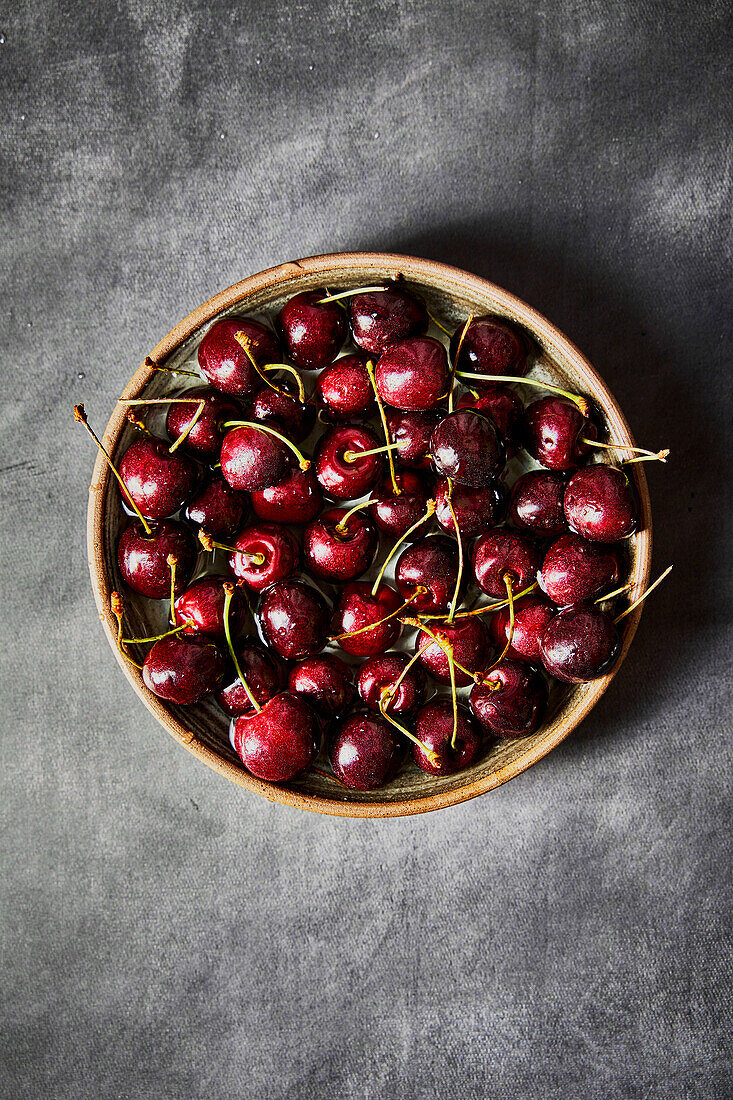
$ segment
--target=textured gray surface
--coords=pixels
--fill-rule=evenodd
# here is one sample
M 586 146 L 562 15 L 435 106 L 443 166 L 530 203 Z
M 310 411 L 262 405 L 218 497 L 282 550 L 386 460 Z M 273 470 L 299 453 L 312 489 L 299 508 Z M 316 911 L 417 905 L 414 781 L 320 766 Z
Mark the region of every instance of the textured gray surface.
M 726 486 L 730 449 L 730 29 L 723 4 L 387 2 L 121 3 L 11 4 L 0 21 L 3 219 L 0 259 L 4 388 L 0 440 L 1 501 L 4 1036 L 2 1095 L 15 1098 L 424 1097 L 722 1098 L 733 1095 L 727 1036 L 730 1025 L 730 617 L 723 593 L 731 578 Z M 100 428 L 132 369 L 173 323 L 216 290 L 267 265 L 301 255 L 361 247 L 410 252 L 450 261 L 489 277 L 535 305 L 577 342 L 610 382 L 642 443 L 674 448 L 670 465 L 649 471 L 656 521 L 656 569 L 675 561 L 673 577 L 650 602 L 627 663 L 602 702 L 573 738 L 515 782 L 470 804 L 427 817 L 380 823 L 310 817 L 252 798 L 207 770 L 168 739 L 127 687 L 103 638 L 89 590 L 84 539 L 86 492 L 93 456 L 70 408 L 80 398 Z

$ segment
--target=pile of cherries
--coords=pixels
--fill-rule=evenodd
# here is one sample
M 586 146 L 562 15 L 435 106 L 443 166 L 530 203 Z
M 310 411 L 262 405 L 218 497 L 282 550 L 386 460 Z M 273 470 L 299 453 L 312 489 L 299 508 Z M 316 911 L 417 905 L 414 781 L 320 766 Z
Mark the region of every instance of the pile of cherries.
M 392 779 L 410 750 L 415 765 L 439 777 L 472 765 L 496 740 L 526 737 L 543 722 L 551 679 L 575 685 L 608 672 L 620 651 L 620 634 L 605 602 L 629 589 L 623 543 L 637 530 L 640 515 L 633 487 L 622 465 L 582 464 L 603 445 L 589 400 L 526 378 L 533 349 L 526 335 L 497 316 L 468 317 L 450 337 L 449 346 L 427 334 L 431 318 L 422 299 L 398 281 L 333 295 L 323 288 L 298 294 L 284 304 L 271 328 L 263 319 L 229 316 L 212 324 L 198 346 L 198 364 L 206 383 L 154 401 L 128 401 L 130 419 L 142 433 L 125 451 L 115 472 L 128 522 L 116 550 L 123 583 L 141 597 L 170 601 L 170 630 L 151 639 L 124 638 L 122 596 L 112 593 L 121 652 L 134 662 L 129 646 L 151 643 L 141 667 L 146 687 L 172 704 L 193 705 L 212 693 L 232 724 L 231 742 L 247 770 L 264 781 L 285 782 L 312 766 L 323 748 L 338 782 L 359 791 L 377 788 Z M 153 435 L 132 411 L 163 405 L 168 439 Z M 539 466 L 507 484 L 507 464 L 522 446 Z M 524 407 L 516 388 L 524 382 L 546 392 Z M 79 405 L 75 414 L 98 443 Z M 312 457 L 301 449 L 312 436 Z

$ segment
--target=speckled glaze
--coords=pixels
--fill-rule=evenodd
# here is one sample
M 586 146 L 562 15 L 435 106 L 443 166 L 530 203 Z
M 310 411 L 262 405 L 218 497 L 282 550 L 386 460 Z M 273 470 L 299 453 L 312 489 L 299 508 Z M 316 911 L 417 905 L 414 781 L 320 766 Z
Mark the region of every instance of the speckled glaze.
M 454 485 L 451 500 L 454 513 L 463 539 L 469 539 L 500 521 L 505 508 L 505 493 L 501 485 L 495 483 L 485 488 L 476 488 Z M 448 501 L 448 482 L 442 478 L 435 487 L 436 513 L 436 520 L 445 531 L 455 537 L 455 524 Z
M 432 433 L 430 447 L 434 467 L 441 477 L 452 479 L 456 484 L 473 488 L 485 488 L 492 485 L 505 464 L 505 449 L 493 421 L 471 409 L 460 409 L 442 418 Z
M 562 472 L 546 470 L 532 470 L 519 477 L 513 485 L 509 504 L 508 519 L 513 526 L 532 533 L 539 537 L 548 537 L 557 536 L 565 532 L 567 528 L 563 506 L 563 500 L 566 484 L 566 477 Z
M 335 500 L 347 500 L 356 499 L 370 490 L 380 476 L 383 466 L 383 455 L 371 455 L 348 462 L 345 457 L 346 452 L 368 451 L 384 445 L 369 428 L 356 425 L 334 427 L 319 440 L 314 457 L 314 467 L 318 481 L 324 493 Z
M 240 668 L 250 690 L 258 703 L 263 705 L 282 689 L 284 681 L 283 671 L 276 658 L 257 641 L 250 638 L 245 638 L 236 643 L 235 650 Z M 239 676 L 230 668 L 225 684 L 216 695 L 217 702 L 226 715 L 232 718 L 252 710 L 252 704 Z
M 431 624 L 432 633 L 450 644 L 453 650 L 454 660 L 472 672 L 479 671 L 486 666 L 488 658 L 488 636 L 480 617 L 475 616 L 454 619 L 452 625 L 446 622 Z M 445 650 L 438 641 L 431 640 L 431 635 L 421 630 L 417 635 L 414 644 L 414 651 L 422 651 L 418 660 L 438 683 L 447 685 L 451 683 L 449 659 Z M 455 668 L 455 681 L 458 687 L 465 687 L 471 683 L 471 679 L 460 669 Z
M 320 735 L 318 721 L 313 711 L 302 698 L 290 692 L 281 692 L 266 703 L 260 712 L 251 711 L 237 718 L 233 740 L 235 748 L 248 771 L 259 778 L 273 783 L 287 781 L 308 767 L 316 753 Z
M 478 538 L 473 548 L 472 565 L 475 581 L 485 594 L 497 599 L 507 598 L 507 591 L 504 576 L 510 574 L 512 591 L 521 591 L 534 582 L 542 560 L 540 548 L 529 535 L 505 529 L 496 529 L 485 533 Z
M 591 603 L 581 603 L 565 609 L 556 615 L 550 622 L 543 633 L 540 645 L 542 660 L 545 667 L 553 676 L 568 683 L 583 683 L 603 675 L 612 667 L 620 651 L 620 636 L 612 620 Z
M 133 591 L 148 598 L 162 599 L 169 595 L 171 580 L 168 557 L 173 554 L 177 560 L 175 583 L 176 592 L 182 591 L 192 575 L 199 554 L 192 531 L 176 520 L 167 519 L 151 525 L 153 534 L 148 535 L 138 520 L 130 523 L 120 537 L 117 549 L 117 559 L 121 576 Z
M 198 348 L 198 361 L 203 375 L 221 392 L 247 399 L 261 386 L 261 380 L 245 350 L 235 338 L 235 333 L 243 332 L 250 344 L 250 353 L 259 366 L 281 361 L 281 352 L 278 340 L 272 331 L 251 318 L 231 317 L 214 322 L 204 335 Z
M 318 303 L 328 294 L 325 289 L 319 288 L 293 296 L 282 308 L 276 319 L 276 327 L 289 359 L 299 368 L 309 370 L 319 369 L 331 363 L 340 350 L 345 340 L 348 326 L 344 309 L 337 303 Z
M 217 540 L 230 538 L 242 525 L 247 511 L 245 499 L 218 474 L 213 474 L 190 499 L 185 510 L 185 518 L 205 531 Z
M 146 518 L 155 519 L 166 518 L 177 512 L 194 490 L 198 476 L 198 468 L 191 458 L 177 451 L 171 454 L 167 443 L 163 440 L 145 437 L 134 441 L 120 459 L 118 469 L 129 495 Z
M 246 583 L 247 587 L 256 592 L 261 592 L 274 583 L 291 577 L 300 565 L 300 548 L 297 540 L 291 531 L 282 526 L 265 523 L 257 523 L 242 529 L 231 544 L 242 552 L 230 554 L 228 560 L 232 573 Z M 263 555 L 264 561 L 259 565 L 243 555 Z
M 220 685 L 225 674 L 226 662 L 221 650 L 213 641 L 195 637 L 185 640 L 177 635 L 159 640 L 153 644 L 144 661 L 142 675 L 145 685 L 160 698 L 181 705 L 192 705 L 216 690 Z
M 421 540 L 403 550 L 398 559 L 395 569 L 395 584 L 404 601 L 415 596 L 410 606 L 414 614 L 435 614 L 447 611 L 453 597 L 458 576 L 459 562 L 457 543 L 445 535 L 432 535 Z M 417 591 L 421 588 L 427 591 Z
M 324 653 L 307 658 L 292 669 L 289 675 L 289 690 L 305 697 L 312 707 L 325 718 L 330 719 L 346 712 L 355 696 L 355 686 L 351 667 L 335 654 Z
M 344 507 L 326 510 L 303 531 L 303 557 L 309 571 L 319 578 L 333 582 L 342 582 L 354 580 L 368 570 L 374 559 L 378 545 L 378 535 L 374 524 L 365 512 L 355 512 L 349 518 L 343 533 L 337 529 L 349 510 Z
M 362 418 L 371 416 L 376 406 L 374 391 L 366 367 L 366 356 L 355 354 L 346 354 L 330 365 L 319 375 L 314 392 L 315 399 L 327 418 L 336 421 Z
M 178 448 L 205 463 L 216 463 L 219 459 L 222 441 L 227 431 L 223 426 L 226 421 L 242 418 L 242 408 L 231 399 L 207 387 L 193 387 L 180 395 L 188 402 L 171 404 L 166 415 L 166 430 L 173 441 L 186 431 L 192 420 L 197 417 L 193 427 Z M 202 411 L 198 414 L 200 403 L 204 403 Z M 199 404 L 187 403 L 196 399 Z
M 545 555 L 538 578 L 542 589 L 554 603 L 561 607 L 591 599 L 613 588 L 619 583 L 621 572 L 621 559 L 616 547 L 591 543 L 573 533 L 561 536 L 551 544 Z
M 412 757 L 417 766 L 429 774 L 443 776 L 452 774 L 472 764 L 480 752 L 482 737 L 476 723 L 466 708 L 459 704 L 455 747 L 452 746 L 454 723 L 453 703 L 446 699 L 438 699 L 425 705 L 418 713 L 415 726 L 415 734 L 421 742 L 439 756 L 438 763 L 431 762 L 423 749 L 419 745 L 412 744 Z
M 474 318 L 468 328 L 461 347 L 460 357 L 456 365 L 458 370 L 474 373 L 509 375 L 522 375 L 527 374 L 529 343 L 514 326 L 507 325 L 503 318 L 492 314 Z M 450 345 L 451 362 L 455 362 L 463 325 L 459 325 L 453 334 Z
M 572 531 L 591 541 L 610 543 L 630 537 L 638 527 L 638 505 L 633 487 L 624 471 L 618 468 L 600 464 L 581 468 L 572 476 L 565 491 L 563 503 L 565 518 Z
M 193 582 L 175 601 L 176 626 L 186 622 L 190 624 L 182 633 L 187 636 L 197 634 L 207 635 L 222 642 L 225 640 L 224 616 L 225 594 L 223 584 L 229 581 L 228 577 L 210 574 Z M 244 624 L 247 613 L 247 607 L 240 590 L 235 587 L 232 596 L 229 611 L 230 628 L 233 635 L 238 634 Z
M 375 374 L 377 389 L 382 400 L 389 405 L 404 411 L 419 411 L 431 409 L 447 391 L 448 379 L 448 367 L 446 351 L 443 345 L 433 338 L 425 336 L 415 336 L 391 345 L 381 356 L 377 363 Z
M 263 595 L 258 616 L 262 633 L 265 640 L 279 656 L 291 660 L 296 660 L 317 654 L 325 645 L 330 610 L 324 597 L 313 587 L 300 580 L 285 580 L 277 583 L 268 588 Z
M 385 651 L 393 645 L 400 635 L 402 628 L 400 621 L 394 617 L 383 623 L 382 620 L 399 609 L 403 602 L 396 591 L 384 582 L 380 586 L 375 596 L 371 594 L 372 582 L 355 581 L 346 585 L 342 591 L 331 624 L 331 635 L 353 634 L 345 638 L 339 637 L 338 644 L 345 652 L 358 657 L 368 657 Z
M 321 510 L 323 500 L 321 490 L 312 468 L 304 471 L 297 466 L 293 466 L 279 483 L 262 490 L 251 493 L 250 500 L 255 515 L 261 520 L 294 525 L 307 523 L 314 519 Z
M 349 300 L 349 318 L 353 341 L 366 352 L 373 356 L 378 355 L 395 343 L 408 337 L 421 334 L 427 331 L 429 321 L 424 302 L 421 298 L 400 287 L 393 286 L 384 291 L 355 295 Z
M 357 688 L 362 701 L 371 710 L 378 712 L 384 690 L 392 687 L 400 678 L 409 661 L 408 654 L 394 652 L 376 655 L 364 661 L 359 667 L 357 675 Z M 396 692 L 389 701 L 388 712 L 395 715 L 410 713 L 423 703 L 426 693 L 427 681 L 423 670 L 415 662 L 401 680 Z
M 355 714 L 338 725 L 330 749 L 329 755 L 332 768 L 338 779 L 349 788 L 357 790 L 373 790 L 383 785 L 396 773 L 404 757 L 404 748 L 397 738 L 395 728 L 382 719 L 370 714 Z
M 505 658 L 491 672 L 486 681 L 475 685 L 470 694 L 470 707 L 477 720 L 485 731 L 501 738 L 511 738 L 525 736 L 534 732 L 544 717 L 548 699 L 548 687 L 543 675 L 527 662 L 513 658 Z

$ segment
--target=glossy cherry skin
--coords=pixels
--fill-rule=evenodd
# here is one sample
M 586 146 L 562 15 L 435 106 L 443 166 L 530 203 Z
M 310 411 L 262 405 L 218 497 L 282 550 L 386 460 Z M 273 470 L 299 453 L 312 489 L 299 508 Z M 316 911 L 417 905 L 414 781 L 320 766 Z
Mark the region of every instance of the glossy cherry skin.
M 520 428 L 523 410 L 522 403 L 514 391 L 504 384 L 477 384 L 478 397 L 474 397 L 472 393 L 466 392 L 458 398 L 457 408 L 470 408 L 490 418 L 494 424 L 503 443 L 508 457 L 512 457 L 518 449 Z
M 548 396 L 539 399 L 526 407 L 522 427 L 522 442 L 529 454 L 543 466 L 549 469 L 566 470 L 576 467 L 592 449 L 582 439 L 596 439 L 597 433 L 595 425 L 582 414 L 575 403 L 558 396 Z
M 395 775 L 404 757 L 404 749 L 396 734 L 396 730 L 384 720 L 369 714 L 357 713 L 349 717 L 339 724 L 330 748 L 330 760 L 335 776 L 348 788 L 356 790 L 372 790 L 381 787 Z
M 451 498 L 452 505 L 462 538 L 468 539 L 493 526 L 501 520 L 505 507 L 505 494 L 501 486 L 496 483 L 486 488 L 472 488 L 464 486 L 454 485 Z M 448 481 L 442 480 L 437 483 L 435 490 L 436 510 L 435 518 L 444 530 L 455 538 L 456 531 L 448 500 Z
M 315 409 L 311 403 L 301 404 L 295 391 L 295 387 L 290 381 L 277 381 L 278 390 L 266 386 L 259 390 L 252 403 L 250 419 L 263 422 L 280 431 L 296 444 L 302 442 L 310 435 L 315 423 Z
M 361 698 L 366 706 L 372 711 L 379 712 L 383 696 L 386 690 L 393 687 L 402 674 L 409 660 L 406 654 L 398 652 L 391 652 L 370 657 L 360 665 L 357 677 L 357 687 Z M 387 707 L 389 713 L 396 715 L 409 713 L 422 704 L 426 693 L 426 676 L 416 662 L 411 667 L 399 684 L 396 692 L 389 700 Z
M 196 543 L 190 529 L 176 521 L 168 519 L 152 525 L 152 535 L 147 534 L 139 521 L 134 521 L 123 531 L 118 544 L 118 563 L 122 577 L 132 590 L 148 598 L 163 599 L 170 595 L 171 568 L 167 560 L 170 554 L 177 558 L 175 581 L 177 593 L 183 591 L 193 573 L 198 554 Z
M 315 576 L 333 583 L 353 580 L 368 570 L 374 559 L 378 545 L 378 535 L 374 524 L 364 512 L 357 512 L 350 516 L 343 531 L 338 526 L 347 514 L 347 508 L 334 508 L 325 511 L 304 530 L 303 537 L 303 554 L 305 567 Z
M 475 373 L 524 376 L 528 368 L 529 343 L 526 337 L 498 316 L 486 315 L 474 319 L 469 325 L 461 346 L 459 361 L 456 365 L 458 370 Z M 455 361 L 464 325 L 460 324 L 451 338 L 450 348 L 451 360 Z
M 231 543 L 242 552 L 229 555 L 229 567 L 235 575 L 245 581 L 246 585 L 255 591 L 260 592 L 274 583 L 291 577 L 300 564 L 300 551 L 296 537 L 285 527 L 273 524 L 259 523 L 243 529 Z M 252 555 L 263 555 L 265 561 L 260 565 L 250 559 Z
M 395 617 L 385 622 L 380 621 L 399 609 L 403 602 L 396 591 L 382 582 L 375 596 L 371 595 L 372 582 L 355 581 L 346 585 L 343 589 L 332 620 L 331 633 L 335 636 L 349 633 L 348 637 L 338 639 L 338 645 L 346 652 L 357 657 L 368 657 L 383 653 L 397 641 L 402 629 L 400 621 Z M 371 629 L 361 629 L 371 625 Z
M 489 647 L 487 633 L 478 616 L 468 616 L 461 618 L 455 618 L 451 625 L 446 622 L 429 624 L 432 633 L 448 642 L 453 648 L 454 659 L 470 671 L 479 671 L 486 665 Z M 422 651 L 418 660 L 438 683 L 447 685 L 451 683 L 449 662 L 447 654 L 444 648 L 425 631 L 419 631 L 414 646 L 415 652 Z M 456 666 L 455 673 L 455 682 L 458 687 L 466 686 L 473 681 Z
M 190 624 L 182 633 L 187 636 L 192 635 L 207 635 L 220 641 L 225 641 L 224 614 L 225 593 L 222 585 L 230 578 L 214 575 L 208 575 L 198 579 L 176 598 L 174 605 L 176 616 L 174 625 L 178 626 L 185 622 Z M 248 608 L 240 590 L 235 587 L 230 604 L 229 619 L 231 634 L 236 636 L 244 624 Z
M 618 468 L 605 465 L 592 465 L 578 470 L 571 478 L 565 490 L 563 505 L 565 517 L 572 531 L 591 541 L 610 543 L 630 537 L 637 530 L 639 516 L 638 503 L 631 483 L 624 471 Z
M 291 465 L 292 453 L 283 442 L 270 434 L 248 426 L 242 426 L 229 431 L 222 444 L 221 455 L 221 469 L 223 475 L 231 487 L 239 491 L 258 491 L 278 484 L 285 476 Z
M 475 717 L 484 730 L 502 739 L 509 739 L 528 735 L 537 729 L 545 713 L 548 696 L 547 685 L 542 674 L 525 661 L 513 658 L 504 658 L 489 674 L 486 681 L 476 684 L 470 694 L 469 704 Z
M 384 402 L 394 407 L 405 411 L 430 409 L 446 394 L 448 383 L 448 367 L 446 353 L 442 344 L 430 337 L 416 336 L 401 341 L 391 346 L 381 356 L 376 365 L 375 376 L 378 393 Z
M 507 592 L 504 576 L 510 575 L 512 592 L 516 593 L 531 585 L 535 580 L 542 561 L 541 551 L 531 537 L 523 533 L 501 528 L 487 532 L 478 538 L 474 547 L 472 560 L 474 577 L 479 587 L 488 595 L 497 599 L 506 598 Z
M 182 398 L 203 401 L 203 410 L 179 448 L 205 463 L 216 463 L 219 459 L 222 441 L 227 430 L 223 426 L 225 422 L 241 418 L 242 412 L 240 408 L 235 402 L 216 391 L 207 387 L 195 387 L 180 394 Z M 177 439 L 188 427 L 191 422 L 197 415 L 199 406 L 195 404 L 171 404 L 166 417 L 166 430 L 172 440 Z
M 411 605 L 411 614 L 437 614 L 448 610 L 455 591 L 458 575 L 459 560 L 456 541 L 444 535 L 438 535 L 425 538 L 406 548 L 399 557 L 395 569 L 395 584 L 404 601 L 417 594 Z
M 365 357 L 357 354 L 350 354 L 337 359 L 320 374 L 315 388 L 314 397 L 327 419 L 339 421 L 372 416 L 376 408 L 374 392 L 366 367 Z
M 370 429 L 357 425 L 344 425 L 330 430 L 320 439 L 316 449 L 314 464 L 317 480 L 326 494 L 336 500 L 356 499 L 371 489 L 377 481 L 383 468 L 383 455 L 372 455 L 347 461 L 345 453 L 371 450 L 380 446 L 380 441 Z
M 371 355 L 378 355 L 397 342 L 427 331 L 429 320 L 423 300 L 399 287 L 392 286 L 385 290 L 356 295 L 349 300 L 349 316 L 352 338 L 355 344 Z
M 400 471 L 396 475 L 397 486 L 400 490 L 399 495 L 395 495 L 390 476 L 386 476 L 371 495 L 375 506 L 370 510 L 378 529 L 396 540 L 427 513 L 429 485 L 424 478 L 411 471 Z M 419 539 L 429 527 L 430 520 L 426 520 L 425 524 L 418 527 L 410 538 Z
M 192 705 L 219 688 L 225 674 L 226 661 L 222 652 L 214 642 L 203 638 L 184 639 L 178 636 L 171 636 L 155 642 L 148 653 L 143 664 L 142 675 L 145 685 L 160 698 L 181 705 Z
M 320 737 L 320 729 L 317 717 L 308 704 L 301 696 L 287 691 L 278 694 L 265 703 L 260 712 L 251 710 L 237 718 L 233 738 L 234 747 L 247 770 L 256 777 L 271 782 L 283 782 L 293 778 L 308 767 L 316 754 Z
M 246 514 L 245 500 L 220 475 L 215 474 L 190 498 L 184 513 L 186 520 L 205 531 L 217 540 L 228 539 L 241 527 Z
M 592 543 L 572 533 L 561 536 L 551 544 L 545 555 L 538 578 L 541 587 L 553 602 L 561 607 L 587 600 L 591 600 L 618 585 L 621 573 L 620 555 L 615 547 Z
M 190 457 L 177 451 L 171 454 L 167 443 L 160 439 L 144 437 L 132 443 L 120 460 L 118 469 L 129 495 L 146 518 L 159 519 L 170 516 L 180 508 L 195 489 L 198 477 L 198 467 Z
M 324 597 L 314 588 L 300 580 L 286 580 L 275 583 L 263 593 L 259 611 L 259 622 L 263 639 L 280 656 L 289 660 L 298 660 L 319 653 L 326 643 L 327 630 L 331 612 Z
M 250 342 L 250 351 L 258 366 L 281 361 L 280 346 L 274 334 L 259 322 L 245 318 L 228 318 L 216 322 L 210 327 L 199 345 L 198 358 L 200 369 L 212 386 L 225 393 L 245 398 L 249 397 L 261 386 L 261 379 L 255 370 L 245 350 L 235 338 L 236 333 L 242 331 Z
M 548 672 L 559 680 L 570 683 L 582 683 L 605 674 L 614 664 L 620 649 L 620 636 L 611 618 L 590 603 L 580 603 L 565 609 L 557 614 L 547 626 L 542 636 L 540 645 L 542 661 Z
M 355 687 L 351 668 L 335 654 L 324 653 L 307 658 L 292 669 L 289 676 L 289 689 L 297 694 L 302 695 L 317 712 L 327 719 L 345 715 L 355 696 Z
M 561 472 L 549 470 L 532 470 L 519 477 L 512 487 L 508 516 L 509 521 L 515 527 L 532 533 L 539 537 L 550 537 L 559 535 L 567 530 L 563 505 L 566 482 L 566 478 Z
M 310 370 L 320 369 L 331 363 L 342 347 L 347 333 L 346 313 L 338 302 L 319 303 L 327 295 L 327 291 L 321 288 L 297 294 L 284 305 L 276 319 L 276 327 L 288 356 L 298 368 Z
M 398 464 L 405 467 L 420 468 L 429 468 L 431 464 L 429 455 L 431 434 L 440 419 L 438 413 L 432 410 L 422 411 L 406 411 L 389 409 L 386 414 L 391 440 L 398 445 L 393 455 Z
M 460 409 L 442 418 L 432 433 L 430 447 L 434 467 L 440 476 L 452 479 L 455 483 L 475 488 L 484 488 L 491 485 L 503 468 L 506 460 L 506 452 L 494 423 L 487 417 L 470 409 Z
M 476 723 L 466 708 L 459 704 L 455 748 L 452 747 L 454 716 L 452 702 L 448 699 L 439 698 L 425 705 L 418 713 L 414 731 L 419 740 L 438 755 L 438 764 L 431 762 L 422 748 L 417 744 L 412 745 L 413 761 L 424 771 L 433 775 L 449 775 L 469 766 L 477 759 L 481 746 L 481 733 Z
M 323 500 L 320 488 L 312 469 L 303 471 L 295 465 L 287 473 L 281 482 L 276 485 L 251 493 L 250 500 L 255 515 L 262 520 L 296 525 L 308 523 L 316 517 L 321 509 Z
M 256 640 L 249 638 L 235 644 L 235 650 L 240 668 L 249 688 L 259 705 L 262 706 L 282 689 L 284 678 L 282 669 L 273 656 Z M 253 708 L 248 695 L 239 677 L 231 667 L 226 683 L 217 694 L 216 699 L 223 712 L 231 717 L 250 712 Z
M 515 618 L 511 645 L 507 652 L 507 656 L 520 658 L 534 664 L 541 664 L 540 647 L 540 639 L 549 621 L 557 612 L 557 607 L 543 595 L 528 594 L 515 604 L 514 614 Z M 509 608 L 505 607 L 490 617 L 489 632 L 492 642 L 499 650 L 503 650 L 510 634 L 510 617 Z

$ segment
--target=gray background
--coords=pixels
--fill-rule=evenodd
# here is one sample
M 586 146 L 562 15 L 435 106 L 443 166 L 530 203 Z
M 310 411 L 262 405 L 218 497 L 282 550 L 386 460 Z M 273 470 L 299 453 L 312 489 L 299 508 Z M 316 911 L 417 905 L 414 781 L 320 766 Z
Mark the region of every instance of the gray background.
M 726 478 L 730 472 L 730 29 L 723 4 L 387 2 L 104 2 L 11 4 L 0 17 L 3 205 L 0 266 L 2 356 L 2 676 L 4 1096 L 13 1097 L 526 1097 L 719 1098 L 733 1095 L 727 1036 L 730 1023 L 730 673 Z M 103 637 L 90 593 L 84 539 L 86 492 L 94 454 L 70 409 L 81 398 L 99 429 L 134 367 L 172 324 L 220 287 L 284 259 L 342 249 L 384 249 L 437 257 L 489 277 L 533 304 L 576 341 L 610 382 L 642 443 L 674 449 L 667 468 L 648 468 L 656 518 L 655 569 L 676 563 L 671 580 L 651 600 L 623 672 L 580 730 L 533 770 L 491 795 L 436 815 L 389 822 L 352 822 L 304 815 L 247 795 L 200 765 L 165 736 L 127 686 Z

